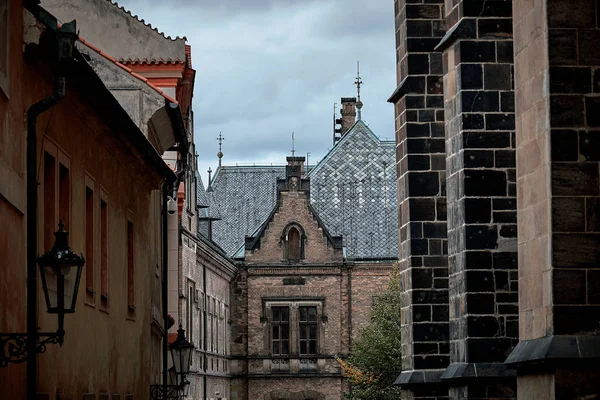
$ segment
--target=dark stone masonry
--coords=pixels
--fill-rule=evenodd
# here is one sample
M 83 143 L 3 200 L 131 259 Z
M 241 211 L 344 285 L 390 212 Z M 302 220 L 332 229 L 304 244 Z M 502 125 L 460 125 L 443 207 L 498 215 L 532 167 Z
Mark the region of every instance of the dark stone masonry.
M 403 292 L 402 325 L 404 367 L 396 382 L 403 390 L 403 396 L 412 399 L 597 399 L 600 392 L 600 241 L 600 136 L 600 4 L 592 0 L 395 0 L 397 87 L 389 101 L 395 104 L 400 247 Z

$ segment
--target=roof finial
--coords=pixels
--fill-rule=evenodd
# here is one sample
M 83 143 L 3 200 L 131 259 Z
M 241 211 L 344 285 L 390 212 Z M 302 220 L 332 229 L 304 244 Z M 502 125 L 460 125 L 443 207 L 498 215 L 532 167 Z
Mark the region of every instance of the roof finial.
M 357 75 L 356 79 L 354 83 L 357 87 L 357 100 L 356 107 L 358 111 L 358 120 L 361 120 L 361 110 L 363 106 L 363 103 L 361 102 L 360 95 L 360 87 L 363 83 L 360 77 L 359 62 L 358 60 L 357 62 Z
M 211 189 L 211 183 L 212 179 L 211 178 L 212 170 L 210 166 L 207 172 L 208 172 L 208 186 L 207 190 L 210 189 Z
M 292 132 L 292 145 L 291 154 L 293 158 L 295 154 L 295 141 L 294 132 Z
M 219 132 L 219 136 L 217 139 L 217 140 L 219 143 L 219 153 L 218 151 L 217 156 L 219 159 L 219 169 L 221 166 L 221 160 L 223 156 L 222 149 L 222 144 L 223 140 L 225 140 L 222 136 L 221 132 Z M 210 182 L 210 177 L 209 180 Z

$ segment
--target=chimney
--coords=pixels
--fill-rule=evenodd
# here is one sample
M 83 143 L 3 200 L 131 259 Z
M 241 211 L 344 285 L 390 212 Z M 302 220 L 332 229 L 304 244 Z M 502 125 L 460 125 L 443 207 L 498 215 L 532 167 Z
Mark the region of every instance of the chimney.
M 342 103 L 341 112 L 342 119 L 341 124 L 341 135 L 343 135 L 353 126 L 356 121 L 356 101 L 357 101 L 355 97 L 348 98 L 341 98 L 341 105 Z
M 301 185 L 304 173 L 303 169 L 305 160 L 305 157 L 301 156 L 288 156 L 287 159 L 288 164 L 286 167 L 286 186 L 288 191 L 294 192 L 302 189 Z

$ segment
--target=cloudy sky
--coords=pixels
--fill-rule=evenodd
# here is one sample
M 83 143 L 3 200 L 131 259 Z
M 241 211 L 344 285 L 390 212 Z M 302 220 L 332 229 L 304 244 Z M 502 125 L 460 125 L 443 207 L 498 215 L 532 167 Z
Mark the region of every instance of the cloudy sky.
M 218 133 L 223 133 L 223 165 L 248 164 L 283 164 L 291 149 L 291 133 L 295 132 L 297 156 L 308 153 L 311 164 L 321 158 L 332 145 L 332 127 L 333 105 L 343 97 L 355 96 L 356 61 L 360 60 L 360 73 L 364 84 L 361 88 L 361 98 L 364 104 L 362 118 L 378 136 L 392 140 L 394 136 L 393 106 L 386 101 L 395 88 L 393 0 L 118 0 L 120 4 L 170 36 L 186 36 L 192 48 L 192 63 L 197 72 L 194 93 L 195 136 L 199 158 L 199 167 L 205 184 L 208 166 L 217 169 Z

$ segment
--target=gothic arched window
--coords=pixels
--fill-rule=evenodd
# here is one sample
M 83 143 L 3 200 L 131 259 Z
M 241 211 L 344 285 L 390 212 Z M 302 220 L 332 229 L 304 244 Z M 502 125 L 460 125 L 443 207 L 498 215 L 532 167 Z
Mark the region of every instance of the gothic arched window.
M 292 261 L 299 260 L 304 258 L 304 244 L 305 236 L 302 227 L 296 224 L 289 224 L 284 230 L 282 237 L 282 241 L 284 253 L 284 258 Z

